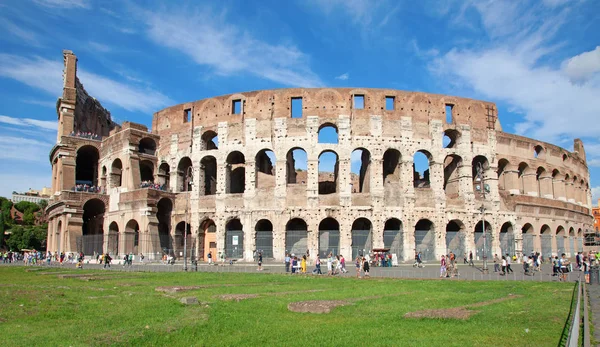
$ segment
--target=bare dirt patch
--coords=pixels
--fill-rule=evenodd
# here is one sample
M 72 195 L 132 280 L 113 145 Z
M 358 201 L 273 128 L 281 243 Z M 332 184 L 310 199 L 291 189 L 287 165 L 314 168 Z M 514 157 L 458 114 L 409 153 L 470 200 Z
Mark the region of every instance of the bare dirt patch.
M 480 311 L 470 310 L 467 308 L 481 307 L 517 298 L 521 296 L 511 294 L 511 295 L 505 297 L 486 301 L 462 306 L 452 308 L 440 309 L 431 309 L 409 312 L 404 315 L 405 318 L 423 318 L 446 319 L 454 319 L 465 320 Z
M 288 304 L 288 310 L 293 312 L 310 313 L 319 313 L 317 314 L 325 313 L 329 313 L 334 307 L 349 305 L 350 303 L 346 301 L 340 300 L 316 300 L 312 301 L 295 302 Z
M 264 283 L 236 284 L 230 284 L 227 283 L 223 284 L 212 284 L 206 285 L 184 286 L 164 286 L 156 287 L 155 290 L 156 291 L 168 293 L 173 293 L 194 290 L 221 287 L 237 287 L 241 286 L 245 287 L 252 286 L 264 286 Z M 273 282 L 268 285 L 278 284 L 278 282 Z
M 253 298 L 256 298 L 260 295 L 256 294 L 224 294 L 226 295 L 221 295 L 217 297 L 223 300 L 234 300 L 238 302 L 242 300 Z

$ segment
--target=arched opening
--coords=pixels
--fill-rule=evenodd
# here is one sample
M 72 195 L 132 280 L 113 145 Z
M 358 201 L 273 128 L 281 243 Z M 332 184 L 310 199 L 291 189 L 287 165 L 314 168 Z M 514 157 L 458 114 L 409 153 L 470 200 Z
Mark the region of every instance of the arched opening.
M 560 171 L 556 169 L 555 168 L 552 172 L 552 195 L 555 199 L 560 197 L 560 190 L 556 189 L 558 188 L 557 185 L 559 183 L 560 175 Z
M 506 190 L 507 188 L 506 175 L 506 171 L 510 163 L 508 160 L 504 159 L 500 159 L 498 162 L 498 169 L 497 173 L 498 177 L 498 189 L 501 190 Z
M 541 253 L 542 259 L 548 259 L 548 257 L 552 255 L 552 241 L 553 237 L 552 232 L 549 226 L 547 225 L 543 225 L 540 230 L 541 249 Z
M 112 164 L 111 167 L 111 187 L 121 187 L 122 185 L 122 163 L 120 159 L 115 159 Z
M 581 228 L 580 227 L 577 231 L 576 238 L 576 251 L 582 252 L 585 250 L 583 249 L 584 243 L 584 237 L 583 232 Z
M 566 235 L 565 228 L 562 226 L 558 226 L 556 232 L 556 253 L 560 258 L 561 254 L 566 253 L 565 244 L 565 239 Z
M 568 238 L 569 247 L 568 248 L 569 255 L 570 257 L 574 257 L 575 253 L 575 238 L 576 238 L 574 229 L 572 228 L 570 228 Z
M 158 201 L 157 206 L 158 231 L 159 237 L 160 247 L 163 253 L 172 255 L 173 245 L 171 235 L 171 217 L 173 208 L 173 204 L 171 200 L 167 198 L 163 198 Z
M 227 188 L 226 193 L 231 194 L 235 194 L 244 193 L 245 189 L 245 158 L 243 154 L 238 151 L 234 151 L 229 154 L 226 161 L 227 165 L 226 186 Z
M 404 257 L 403 251 L 403 247 L 404 239 L 402 222 L 396 218 L 390 218 L 385 222 L 383 234 L 384 248 L 389 249 L 390 254 L 394 257 L 395 256 L 398 262 L 402 261 Z
M 447 224 L 446 229 L 446 247 L 447 253 L 451 252 L 455 254 L 456 258 L 457 259 L 467 253 L 466 238 L 466 232 L 464 224 L 458 220 L 452 220 Z
M 476 250 L 476 254 L 477 259 L 482 260 L 487 256 L 487 259 L 491 259 L 493 255 L 491 254 L 492 236 L 492 229 L 490 223 L 486 221 L 485 222 L 479 221 L 476 225 L 474 231 L 474 235 Z M 485 235 L 484 232 L 484 225 L 485 227 Z
M 293 148 L 288 151 L 286 158 L 286 180 L 287 184 L 301 184 L 306 185 L 307 179 L 307 156 L 306 151 L 300 148 Z
M 358 218 L 353 222 L 352 227 L 351 233 L 352 241 L 352 259 L 354 259 L 358 256 L 362 257 L 370 253 L 373 247 L 372 224 L 370 220 L 366 218 Z
M 174 255 L 176 258 L 184 256 L 184 250 L 187 245 L 187 249 L 186 253 L 187 257 L 191 257 L 194 246 L 194 241 L 191 236 L 191 227 L 189 223 L 182 221 L 177 224 L 175 228 L 174 242 L 173 247 L 174 251 Z
M 475 198 L 482 199 L 484 198 L 486 194 L 490 192 L 489 184 L 485 182 L 489 168 L 489 162 L 485 156 L 478 155 L 473 158 L 472 163 L 473 190 L 475 194 Z
M 156 143 L 153 139 L 149 138 L 144 138 L 140 140 L 139 147 L 139 152 L 143 154 L 154 155 L 155 155 L 156 149 Z
M 445 132 L 444 130 L 442 142 L 444 148 L 455 148 L 457 145 L 458 141 L 460 137 L 460 133 L 457 130 L 453 129 L 447 129 Z
M 244 233 L 242 224 L 238 218 L 231 219 L 226 225 L 225 236 L 226 245 L 225 243 L 225 254 L 227 258 L 243 258 L 244 242 Z
M 507 255 L 507 254 L 511 256 L 516 255 L 515 248 L 515 241 L 513 229 L 513 225 L 509 222 L 505 222 L 501 228 L 499 237 L 501 252 L 502 255 Z
M 136 255 L 139 253 L 140 235 L 139 225 L 136 220 L 132 219 L 126 225 L 124 236 L 124 254 L 132 254 Z
M 98 182 L 97 178 L 98 172 L 98 165 L 99 155 L 98 151 L 94 146 L 86 145 L 78 149 L 76 159 L 75 177 L 75 181 L 76 185 L 80 185 L 97 186 Z
M 327 257 L 330 253 L 335 255 L 339 254 L 340 234 L 340 229 L 339 224 L 336 219 L 329 217 L 322 220 L 319 225 L 319 257 Z
M 61 240 L 63 236 L 62 229 L 62 221 L 58 221 L 55 238 L 56 240 L 56 242 L 55 251 L 60 253 L 61 251 L 62 253 L 61 244 Z
M 275 153 L 271 150 L 267 149 L 263 149 L 256 154 L 255 161 L 255 187 L 258 189 L 272 189 L 276 186 L 275 174 L 275 170 L 276 160 Z
M 523 162 L 519 164 L 518 171 L 519 186 L 520 194 L 525 194 L 527 186 L 526 178 L 526 174 L 528 173 L 529 168 L 527 164 Z
M 82 252 L 86 255 L 102 254 L 103 248 L 103 225 L 105 209 L 105 203 L 98 199 L 90 199 L 83 205 L 82 228 L 82 233 L 81 240 L 77 240 L 77 248 L 78 252 Z
M 541 159 L 545 159 L 545 151 L 543 147 L 539 145 L 536 145 L 534 148 L 534 158 Z
M 170 167 L 167 163 L 163 162 L 159 167 L 158 176 L 159 184 L 161 185 L 161 189 L 163 190 L 167 190 L 169 188 L 170 184 Z
M 108 236 L 107 249 L 106 251 L 112 256 L 115 257 L 119 254 L 119 228 L 117 223 L 113 221 L 109 226 Z
M 202 150 L 217 150 L 218 148 L 218 134 L 211 130 L 207 130 L 209 131 L 205 131 L 201 137 L 202 141 Z
M 457 155 L 447 155 L 444 161 L 444 190 L 448 198 L 455 198 L 459 197 L 460 193 L 460 175 L 459 171 L 462 164 L 462 158 Z
M 265 219 L 261 219 L 256 223 L 255 230 L 256 251 L 258 256 L 258 253 L 262 253 L 263 258 L 273 258 L 273 225 L 269 220 Z
M 107 186 L 107 167 L 105 166 L 103 166 L 101 170 L 101 181 L 100 186 L 104 188 L 108 187 Z
M 430 220 L 426 219 L 421 219 L 416 223 L 415 228 L 415 253 L 421 253 L 421 259 L 426 260 L 435 260 L 435 233 L 434 224 Z
M 177 169 L 178 178 L 179 182 L 178 188 L 178 192 L 187 192 L 192 190 L 193 180 L 193 168 L 191 159 L 188 157 L 183 157 L 179 162 Z
M 541 179 L 543 178 L 546 172 L 545 168 L 541 167 L 537 167 L 539 168 L 536 171 L 536 184 L 537 188 L 538 196 L 543 197 L 547 193 L 544 188 L 545 188 Z
M 154 183 L 154 165 L 151 161 L 145 160 L 139 162 L 139 166 L 140 176 L 142 187 L 146 186 L 151 183 Z
M 383 178 L 384 186 L 393 185 L 398 185 L 401 181 L 401 155 L 399 151 L 395 149 L 389 149 L 384 152 L 383 158 Z
M 202 259 L 207 260 L 207 256 L 210 252 L 213 262 L 214 261 L 218 260 L 217 248 L 216 227 L 215 222 L 211 219 L 207 219 L 200 223 L 198 234 L 201 242 L 199 244 L 199 258 Z
M 337 144 L 338 142 L 338 131 L 337 126 L 331 123 L 325 123 L 319 127 L 318 134 L 318 143 L 324 143 Z
M 286 253 L 290 253 L 299 256 L 303 255 L 308 249 L 308 230 L 306 222 L 302 219 L 298 218 L 293 218 L 287 222 L 286 226 L 286 230 L 285 243 Z
M 414 188 L 430 188 L 430 163 L 432 156 L 426 151 L 420 150 L 415 153 L 413 160 L 413 184 Z
M 351 193 L 366 193 L 370 192 L 370 165 L 371 159 L 370 152 L 363 148 L 355 149 L 351 154 Z
M 331 194 L 338 192 L 338 173 L 339 167 L 338 156 L 336 152 L 332 151 L 323 151 L 319 156 L 319 160 L 318 169 L 319 173 L 318 180 L 318 190 L 320 195 Z
M 201 172 L 204 178 L 200 180 L 204 187 L 200 187 L 200 191 L 206 196 L 211 195 L 215 195 L 217 187 L 217 162 L 215 157 L 211 156 L 206 156 L 200 160 Z
M 522 253 L 526 255 L 530 254 L 534 252 L 534 230 L 533 226 L 529 223 L 527 223 L 523 225 L 522 230 Z

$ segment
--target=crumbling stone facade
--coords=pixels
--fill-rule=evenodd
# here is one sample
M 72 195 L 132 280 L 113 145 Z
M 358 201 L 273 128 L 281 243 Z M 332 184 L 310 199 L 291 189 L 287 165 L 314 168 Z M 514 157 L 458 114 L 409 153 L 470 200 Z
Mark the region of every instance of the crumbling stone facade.
M 382 89 L 323 88 L 319 89 L 277 89 L 233 94 L 176 105 L 154 113 L 151 132 L 142 125 L 126 122 L 96 141 L 69 136 L 75 125 L 69 121 L 74 105 L 64 98 L 58 100 L 59 138 L 49 157 L 53 165 L 53 199 L 48 207 L 49 221 L 48 249 L 54 251 L 102 251 L 117 254 L 132 252 L 159 258 L 166 249 L 180 250 L 187 224 L 195 257 L 203 259 L 209 250 L 234 258 L 253 259 L 256 249 L 280 261 L 288 253 L 326 254 L 332 252 L 352 257 L 378 249 L 389 249 L 401 262 L 412 259 L 415 251 L 421 251 L 427 260 L 452 251 L 461 254 L 472 250 L 480 257 L 485 254 L 540 251 L 545 256 L 564 252 L 570 255 L 583 248 L 583 232 L 593 227 L 588 171 L 582 141 L 575 140 L 573 152 L 551 144 L 503 132 L 493 103 L 450 96 Z M 79 156 L 94 157 L 92 181 L 102 192 L 73 192 Z M 69 52 L 65 52 L 65 95 L 70 93 L 69 82 L 77 59 Z M 334 170 L 319 173 L 319 161 L 324 152 L 336 156 Z M 319 143 L 319 132 L 327 125 L 337 131 L 337 143 Z M 415 171 L 415 153 L 425 154 L 429 168 L 421 173 Z M 361 169 L 353 174 L 351 157 L 359 149 Z M 97 235 L 96 246 L 86 248 L 85 241 L 75 241 L 87 235 Z M 306 153 L 305 167 L 298 166 L 297 151 Z M 162 189 L 141 188 L 142 182 L 153 182 Z M 301 104 L 300 111 L 292 109 L 292 103 Z

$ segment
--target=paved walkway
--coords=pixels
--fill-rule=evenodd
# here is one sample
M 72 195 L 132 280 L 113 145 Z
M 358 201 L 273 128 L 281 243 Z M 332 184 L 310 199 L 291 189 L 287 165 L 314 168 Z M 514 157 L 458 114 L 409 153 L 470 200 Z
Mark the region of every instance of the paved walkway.
M 594 328 L 594 332 L 592 342 L 592 345 L 600 346 L 600 284 L 591 284 L 586 285 L 587 292 L 589 298 L 590 312 L 592 319 L 592 324 Z M 598 344 L 593 343 L 594 339 Z

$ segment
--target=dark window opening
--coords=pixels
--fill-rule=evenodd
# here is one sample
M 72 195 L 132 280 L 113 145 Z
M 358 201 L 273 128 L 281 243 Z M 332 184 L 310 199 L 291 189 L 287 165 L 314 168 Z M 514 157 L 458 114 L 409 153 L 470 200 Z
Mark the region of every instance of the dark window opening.
M 300 97 L 296 97 L 291 99 L 291 118 L 302 118 L 302 98 Z
M 352 152 L 351 157 L 351 193 L 368 193 L 370 190 L 370 164 L 371 160 L 369 151 L 365 149 L 357 149 Z
M 237 99 L 232 101 L 232 114 L 241 114 L 242 110 L 241 111 L 242 106 L 242 102 L 241 99 Z
M 364 95 L 354 95 L 354 108 L 357 109 L 364 109 L 365 105 L 364 104 Z
M 286 162 L 286 170 L 287 184 L 306 184 L 307 178 L 307 164 L 308 166 L 307 156 L 306 152 L 302 149 L 298 148 L 294 148 L 289 151 L 287 155 Z
M 190 121 L 191 117 L 191 109 L 187 109 L 185 110 L 184 111 L 184 123 L 186 123 Z
M 336 153 L 331 151 L 325 151 L 319 156 L 318 177 L 318 193 L 322 195 L 335 193 L 337 192 L 338 174 L 339 166 L 338 157 Z
M 217 177 L 217 165 L 216 158 L 212 156 L 206 156 L 201 161 L 201 173 L 204 177 L 200 180 L 204 184 L 204 188 L 199 190 L 204 193 L 204 195 L 216 195 Z
M 245 159 L 244 155 L 240 152 L 235 151 L 229 154 L 227 158 L 227 167 L 226 186 L 227 190 L 226 193 L 238 194 L 239 193 L 244 193 L 245 189 Z
M 385 100 L 386 102 L 386 110 L 391 111 L 395 109 L 395 97 L 393 96 L 386 96 Z

